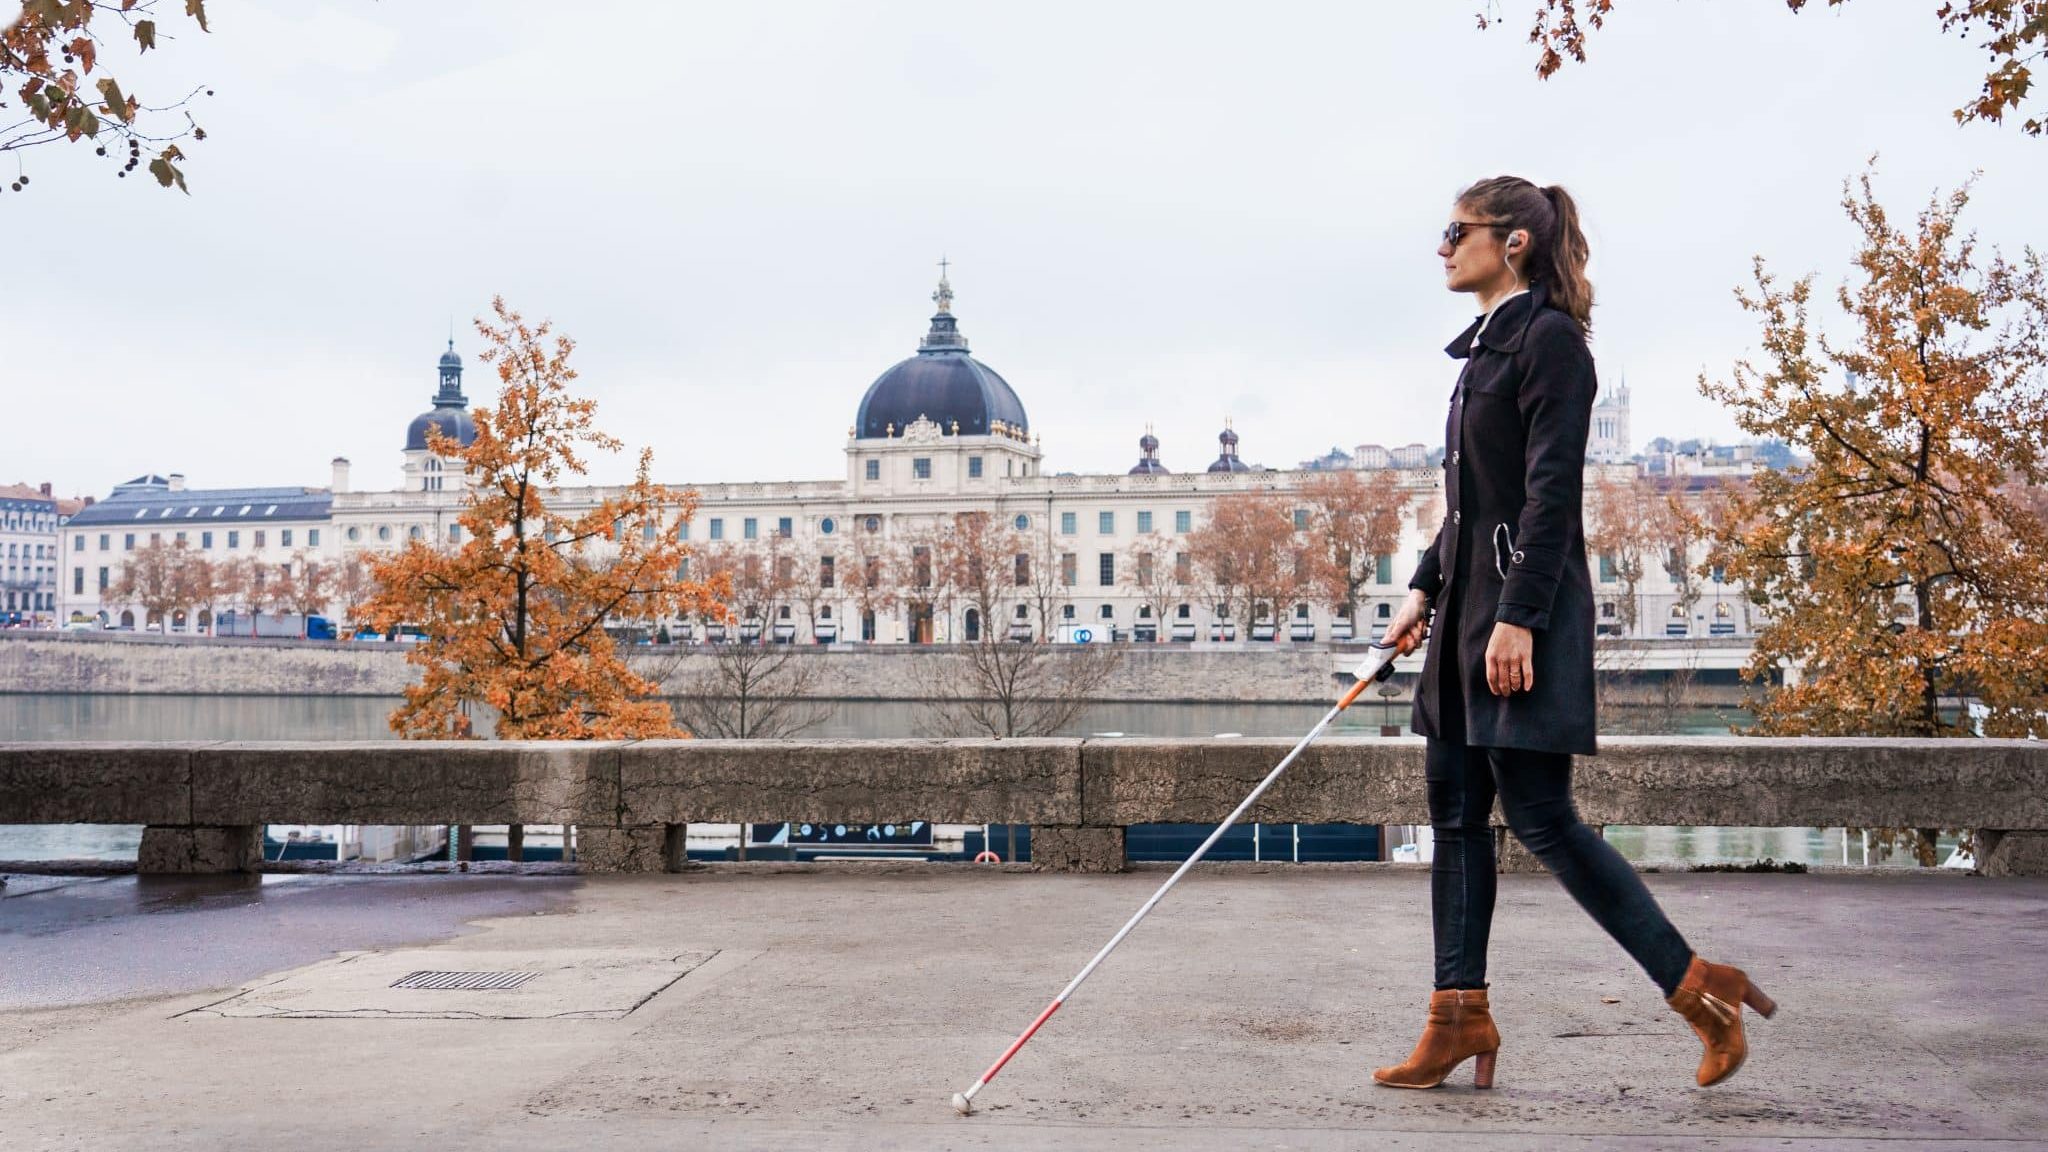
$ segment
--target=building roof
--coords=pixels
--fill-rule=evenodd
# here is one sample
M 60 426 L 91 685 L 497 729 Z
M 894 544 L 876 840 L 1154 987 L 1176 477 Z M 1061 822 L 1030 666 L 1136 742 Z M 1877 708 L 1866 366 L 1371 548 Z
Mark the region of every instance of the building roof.
M 461 388 L 462 359 L 455 351 L 451 337 L 447 350 L 440 358 L 437 366 L 439 385 L 430 410 L 414 418 L 408 426 L 405 448 L 407 452 L 428 450 L 430 429 L 438 428 L 441 433 L 465 447 L 472 443 L 475 437 L 475 422 L 467 410 L 467 399 Z
M 132 483 L 118 487 L 109 498 L 82 509 L 70 519 L 69 526 L 186 524 L 195 522 L 239 524 L 328 519 L 332 496 L 328 490 L 302 487 L 279 487 L 169 490 L 168 484 L 143 487 Z
M 1000 375 L 968 354 L 968 344 L 950 310 L 952 291 L 943 276 L 933 297 L 939 307 L 916 355 L 889 368 L 870 385 L 857 410 L 855 432 L 857 439 L 877 439 L 901 435 L 904 428 L 920 418 L 930 419 L 948 433 L 979 436 L 991 434 L 998 425 L 1020 438 L 1028 431 L 1028 421 L 1020 399 Z
M 50 496 L 46 495 L 36 486 L 25 484 L 0 485 L 0 500 L 13 500 L 30 501 L 53 505 L 57 502 Z

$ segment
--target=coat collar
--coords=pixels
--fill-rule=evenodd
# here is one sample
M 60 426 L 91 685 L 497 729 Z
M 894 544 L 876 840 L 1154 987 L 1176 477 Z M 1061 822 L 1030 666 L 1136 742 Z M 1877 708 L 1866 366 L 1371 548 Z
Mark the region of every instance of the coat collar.
M 1479 343 L 1494 351 L 1511 354 L 1519 350 L 1530 322 L 1547 303 L 1547 287 L 1539 280 L 1527 292 L 1503 302 L 1483 332 L 1478 331 L 1485 317 L 1476 318 L 1444 350 L 1454 359 L 1468 358 L 1476 333 Z

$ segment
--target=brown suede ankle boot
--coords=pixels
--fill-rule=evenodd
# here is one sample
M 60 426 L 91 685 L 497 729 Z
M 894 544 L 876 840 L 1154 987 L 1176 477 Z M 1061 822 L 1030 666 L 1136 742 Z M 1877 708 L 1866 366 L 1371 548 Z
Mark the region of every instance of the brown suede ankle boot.
M 1476 1055 L 1475 1087 L 1491 1089 L 1500 1039 L 1490 1014 L 1486 990 L 1437 990 L 1431 996 L 1427 1020 L 1421 1039 L 1406 1063 L 1373 1071 L 1374 1080 L 1383 1086 L 1424 1089 L 1437 1087 L 1463 1061 Z
M 1752 984 L 1741 969 L 1707 962 L 1695 955 L 1678 989 L 1666 1002 L 1688 1022 L 1703 1041 L 1704 1053 L 1696 1075 L 1701 1087 L 1716 1084 L 1735 1074 L 1746 1058 L 1747 1048 L 1740 1010 L 1745 1003 L 1767 1019 L 1777 1011 L 1775 1002 Z

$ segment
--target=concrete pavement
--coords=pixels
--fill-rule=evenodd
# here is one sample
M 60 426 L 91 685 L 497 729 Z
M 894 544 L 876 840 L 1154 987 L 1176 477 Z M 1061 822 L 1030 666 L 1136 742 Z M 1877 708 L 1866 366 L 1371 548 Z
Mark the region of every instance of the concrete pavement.
M 1647 881 L 1702 953 L 1744 965 L 1784 1006 L 1777 1020 L 1753 1022 L 1751 1063 L 1726 1086 L 1694 1088 L 1697 1043 L 1648 982 L 1546 876 L 1504 876 L 1494 937 L 1493 998 L 1504 1039 L 1497 1089 L 1476 1093 L 1468 1070 L 1432 1093 L 1375 1089 L 1368 1070 L 1407 1054 L 1428 991 L 1427 879 L 1418 869 L 1222 866 L 1186 881 L 960 1119 L 945 1102 L 979 1073 L 1164 875 L 1054 876 L 948 866 L 802 868 L 762 866 L 652 877 L 291 877 L 239 888 L 219 881 L 15 878 L 0 894 L 0 1148 L 212 1148 L 310 1140 L 352 1147 L 1305 1149 L 1398 1148 L 2048 1148 L 2048 882 L 1933 875 L 1651 875 Z M 339 982 L 368 950 L 382 971 L 530 968 L 541 974 L 514 992 L 434 992 L 393 1016 L 389 998 L 352 1003 Z M 680 958 L 671 982 L 604 999 L 601 971 L 548 992 L 549 975 L 607 955 Z M 317 1001 L 328 1019 L 274 1011 Z

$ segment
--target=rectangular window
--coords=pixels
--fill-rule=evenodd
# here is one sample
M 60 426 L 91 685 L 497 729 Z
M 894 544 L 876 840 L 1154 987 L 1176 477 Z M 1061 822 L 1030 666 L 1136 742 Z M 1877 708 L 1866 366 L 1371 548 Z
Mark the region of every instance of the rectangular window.
M 983 474 L 983 459 L 977 455 L 968 458 L 968 478 L 981 478 Z
M 280 544 L 282 547 L 289 548 L 293 546 L 293 530 L 289 529 L 284 529 L 280 531 Z
M 317 528 L 311 528 L 307 530 L 307 546 L 310 548 L 318 548 L 320 545 L 320 530 Z
M 711 518 L 709 525 L 709 539 L 716 541 L 724 539 L 724 527 L 722 518 Z
M 149 543 L 152 545 L 157 545 L 161 543 L 161 533 L 152 531 L 149 535 Z
M 1600 554 L 1598 558 L 1599 574 L 1598 578 L 1600 583 L 1616 583 L 1616 571 L 1612 556 L 1605 554 Z
M 183 531 L 179 531 L 174 534 L 174 542 L 178 545 L 183 545 L 187 543 L 187 533 Z
M 84 590 L 84 569 L 81 567 L 74 567 L 73 595 L 82 595 Z
M 103 552 L 109 550 L 110 544 L 110 538 L 109 534 L 103 533 L 98 536 L 98 550 Z
M 1077 558 L 1075 553 L 1062 553 L 1060 560 L 1060 568 L 1061 584 L 1066 587 L 1074 587 L 1077 583 Z
M 872 458 L 864 460 L 864 471 L 865 479 L 871 481 L 880 480 L 880 460 Z
M 830 590 L 836 586 L 835 557 L 828 555 L 820 556 L 820 587 Z
M 253 547 L 260 549 L 266 546 L 266 534 L 265 530 L 254 530 L 253 535 Z
M 235 549 L 239 548 L 239 530 L 231 530 L 227 532 L 227 538 L 226 547 L 229 549 Z
M 1393 556 L 1389 554 L 1380 554 L 1376 556 L 1375 571 L 1375 579 L 1377 583 L 1384 585 L 1393 583 Z
M 1176 552 L 1174 559 L 1174 578 L 1177 583 L 1184 585 L 1192 584 L 1192 570 L 1190 554 L 1183 552 Z
M 678 522 L 677 529 L 677 538 L 681 541 L 689 541 L 691 533 L 691 523 L 687 521 Z
M 1306 531 L 1309 526 L 1309 508 L 1296 508 L 1293 512 L 1293 524 L 1296 531 Z
M 213 533 L 210 531 L 201 531 L 201 548 L 208 550 L 212 549 L 214 545 L 213 540 Z
M 913 478 L 919 480 L 929 480 L 931 476 L 931 463 L 930 458 L 913 458 L 912 464 L 913 470 Z
M 1115 554 L 1109 552 L 1099 553 L 1098 564 L 1099 585 L 1106 587 L 1113 586 L 1115 582 Z
M 779 538 L 787 539 L 793 537 L 793 521 L 791 517 L 782 517 L 778 519 L 776 533 Z
M 642 529 L 642 538 L 643 542 L 651 543 L 655 541 L 657 534 L 657 526 L 651 521 L 643 524 Z
M 743 538 L 747 540 L 754 540 L 758 538 L 758 519 L 750 516 L 743 519 Z
M 74 546 L 74 550 L 82 552 L 86 549 L 86 538 L 83 534 L 75 536 Z
M 135 546 L 135 535 L 132 533 L 125 533 L 123 551 L 132 551 Z
M 1030 558 L 1028 553 L 1019 553 L 1014 556 L 1013 577 L 1013 582 L 1016 587 L 1027 587 L 1030 582 Z
M 1141 534 L 1153 532 L 1153 513 L 1149 511 L 1138 511 L 1137 517 L 1136 531 Z
M 109 567 L 102 566 L 98 568 L 97 579 L 97 587 L 99 592 L 103 594 L 106 593 L 109 587 Z
M 1139 554 L 1136 558 L 1136 571 L 1135 580 L 1141 588 L 1151 585 L 1154 572 L 1153 558 L 1150 552 Z
M 462 529 L 460 524 L 449 524 L 447 532 L 447 538 L 449 543 L 454 544 L 460 542 Z
M 1060 517 L 1060 533 L 1071 536 L 1077 532 L 1077 515 L 1073 512 L 1061 512 Z
M 1100 511 L 1098 515 L 1098 534 L 1111 535 L 1115 533 L 1115 515 L 1113 511 Z

